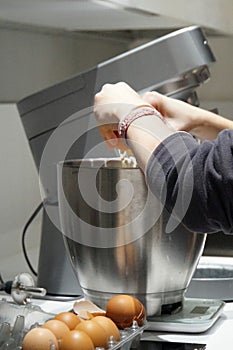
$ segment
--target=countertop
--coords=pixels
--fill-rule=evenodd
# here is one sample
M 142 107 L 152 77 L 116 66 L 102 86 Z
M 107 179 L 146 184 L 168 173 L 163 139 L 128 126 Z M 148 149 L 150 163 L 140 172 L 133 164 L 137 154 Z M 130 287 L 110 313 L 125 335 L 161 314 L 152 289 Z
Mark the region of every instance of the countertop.
M 212 327 L 207 331 L 203 333 L 198 333 L 194 334 L 188 333 L 184 334 L 184 333 L 156 332 L 145 332 L 146 339 L 165 341 L 169 341 L 185 343 L 194 343 L 205 344 L 207 345 L 206 350 L 218 350 L 222 349 L 227 350 L 232 350 L 233 346 L 233 302 L 229 302 L 225 304 L 222 313 L 218 319 Z M 40 306 L 42 310 L 46 312 L 55 314 L 64 311 L 68 311 L 72 309 L 73 304 L 75 300 L 67 301 L 60 301 L 37 299 L 32 299 L 32 303 Z M 10 296 L 0 295 L 8 300 L 11 300 Z
M 219 350 L 224 348 L 224 350 L 232 350 L 233 346 L 233 302 L 229 302 L 225 304 L 225 305 L 222 313 L 218 319 L 212 327 L 207 331 L 203 333 L 195 334 L 170 333 L 162 332 L 147 332 L 146 334 L 147 338 L 149 336 L 153 339 L 170 341 L 188 343 L 194 343 L 207 344 L 207 350 Z M 63 311 L 67 311 L 71 309 L 73 305 L 74 301 L 63 302 L 53 301 L 40 300 L 36 300 L 35 303 L 41 307 L 44 311 L 53 313 L 57 313 Z

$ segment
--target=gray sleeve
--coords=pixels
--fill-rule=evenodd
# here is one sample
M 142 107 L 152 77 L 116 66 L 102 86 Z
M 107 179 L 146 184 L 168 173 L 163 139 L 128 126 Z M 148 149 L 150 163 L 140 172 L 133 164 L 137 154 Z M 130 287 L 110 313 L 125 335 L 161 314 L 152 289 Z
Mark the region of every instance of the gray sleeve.
M 233 233 L 233 131 L 229 130 L 222 131 L 214 142 L 206 141 L 200 144 L 189 134 L 184 132 L 178 132 L 170 136 L 156 148 L 149 160 L 146 171 L 147 183 L 153 193 L 158 197 L 170 214 L 180 221 L 189 229 L 196 232 L 208 233 L 220 231 L 227 233 Z

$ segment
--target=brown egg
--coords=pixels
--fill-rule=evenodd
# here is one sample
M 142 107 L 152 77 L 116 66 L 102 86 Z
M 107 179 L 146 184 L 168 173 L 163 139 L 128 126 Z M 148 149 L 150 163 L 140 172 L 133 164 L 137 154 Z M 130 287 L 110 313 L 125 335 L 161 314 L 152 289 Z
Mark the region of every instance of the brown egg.
M 28 332 L 25 336 L 23 340 L 22 347 L 23 350 L 50 350 L 50 345 L 54 345 L 56 350 L 58 350 L 58 343 L 56 338 L 54 334 L 48 329 L 40 327 L 36 327 L 38 328 L 34 328 Z
M 58 340 L 62 339 L 70 330 L 68 326 L 63 322 L 59 320 L 57 320 L 53 319 L 55 320 L 50 320 L 45 323 L 44 323 L 42 327 L 45 328 L 49 329 L 55 335 L 57 339 Z
M 73 313 L 71 312 L 62 312 L 58 314 L 54 317 L 54 319 L 59 320 L 63 322 L 68 326 L 70 330 L 73 330 L 81 321 L 79 317 Z
M 110 318 L 116 324 L 118 328 L 123 329 L 132 326 L 134 319 L 139 324 L 137 325 L 142 326 L 145 320 L 146 316 L 146 312 L 144 307 L 141 302 L 137 299 L 131 296 L 127 295 L 118 295 L 111 298 L 108 302 L 106 306 L 106 316 Z
M 108 342 L 108 337 L 106 332 L 103 327 L 98 324 L 98 323 L 93 321 L 93 319 L 89 320 L 86 320 L 78 324 L 75 329 L 78 330 L 83 331 L 92 339 L 92 343 L 93 341 L 95 347 L 100 347 L 107 348 Z
M 78 350 L 76 349 L 85 350 L 94 350 L 94 345 L 91 339 L 85 332 L 77 330 L 73 330 L 66 334 L 62 340 L 61 341 L 60 346 L 60 350 Z
M 116 325 L 110 318 L 103 316 L 97 316 L 93 318 L 92 321 L 96 322 L 101 326 L 103 327 L 107 334 L 109 340 L 112 335 L 116 341 L 119 341 L 120 339 L 120 334 L 119 330 Z

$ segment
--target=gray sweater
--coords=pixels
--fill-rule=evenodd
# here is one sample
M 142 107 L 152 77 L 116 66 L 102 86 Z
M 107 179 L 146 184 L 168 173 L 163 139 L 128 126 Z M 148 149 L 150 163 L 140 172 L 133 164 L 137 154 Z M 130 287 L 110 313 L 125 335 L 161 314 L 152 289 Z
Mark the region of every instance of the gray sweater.
M 196 232 L 208 233 L 222 231 L 225 233 L 233 233 L 233 130 L 225 130 L 220 133 L 214 142 L 205 141 L 200 144 L 189 134 L 185 132 L 178 132 L 170 136 L 156 148 L 149 160 L 146 171 L 147 182 L 150 189 L 161 201 L 170 214 L 185 225 L 189 229 Z

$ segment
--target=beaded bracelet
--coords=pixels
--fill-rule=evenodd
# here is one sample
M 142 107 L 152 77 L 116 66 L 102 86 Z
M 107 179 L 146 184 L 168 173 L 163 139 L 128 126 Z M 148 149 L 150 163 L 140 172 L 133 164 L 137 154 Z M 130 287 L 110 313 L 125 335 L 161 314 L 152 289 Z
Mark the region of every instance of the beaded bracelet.
M 149 106 L 140 106 L 135 108 L 120 120 L 118 127 L 118 132 L 121 138 L 126 139 L 126 134 L 129 127 L 132 122 L 139 118 L 147 116 L 151 116 L 153 115 L 160 118 L 162 121 L 163 119 L 163 118 L 161 114 L 154 108 Z

